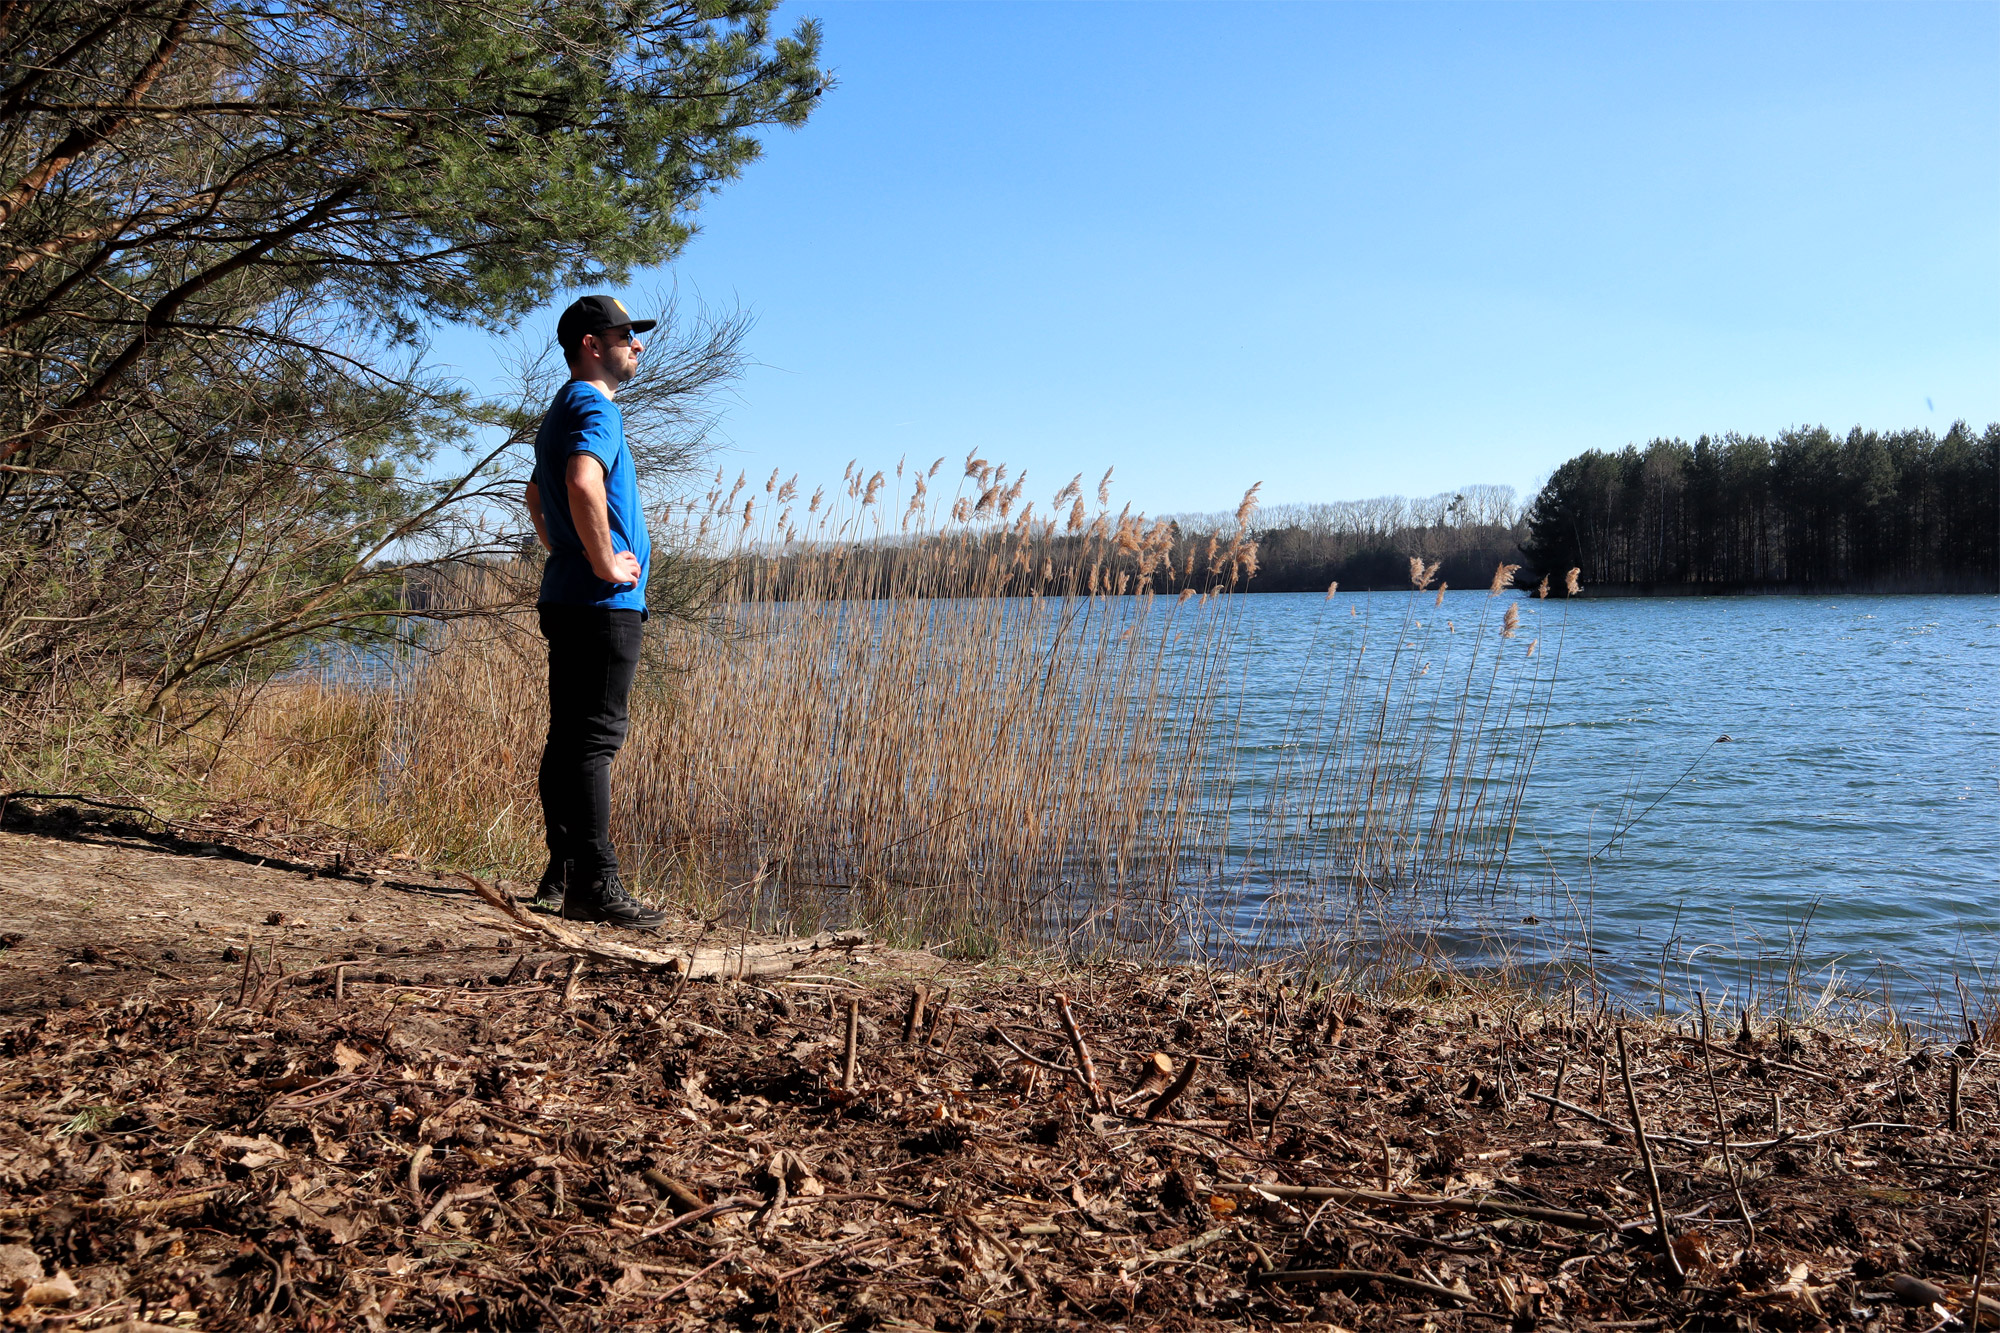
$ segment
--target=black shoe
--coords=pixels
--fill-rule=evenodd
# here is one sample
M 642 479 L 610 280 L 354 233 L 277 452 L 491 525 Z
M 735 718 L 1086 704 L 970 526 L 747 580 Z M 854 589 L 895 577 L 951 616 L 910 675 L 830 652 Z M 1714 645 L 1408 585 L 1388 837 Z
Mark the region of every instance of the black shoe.
M 570 863 L 552 860 L 544 872 L 528 905 L 532 910 L 548 914 L 560 914 L 566 898 L 567 875 Z
M 566 895 L 561 911 L 562 917 L 567 920 L 594 922 L 625 929 L 658 930 L 668 918 L 668 912 L 649 908 L 631 898 L 615 873 L 586 889 L 580 888 Z

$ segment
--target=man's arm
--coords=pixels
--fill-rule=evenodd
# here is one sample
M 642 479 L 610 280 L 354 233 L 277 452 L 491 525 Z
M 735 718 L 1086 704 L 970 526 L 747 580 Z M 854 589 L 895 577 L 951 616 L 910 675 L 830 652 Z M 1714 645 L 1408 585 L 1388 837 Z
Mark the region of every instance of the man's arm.
M 571 517 L 592 570 L 599 579 L 615 584 L 636 585 L 641 575 L 638 559 L 631 551 L 614 551 L 610 535 L 604 466 L 595 456 L 585 453 L 571 454 L 567 464 L 566 481 Z
M 525 503 L 537 537 L 544 549 L 549 551 L 553 550 L 544 519 L 538 485 L 534 479 L 530 478 L 526 485 L 525 496 Z

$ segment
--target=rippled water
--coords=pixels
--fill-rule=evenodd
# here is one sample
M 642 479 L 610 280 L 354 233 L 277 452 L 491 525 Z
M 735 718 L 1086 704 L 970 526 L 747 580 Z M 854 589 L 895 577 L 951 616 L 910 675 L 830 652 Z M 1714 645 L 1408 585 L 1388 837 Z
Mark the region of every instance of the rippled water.
M 1991 596 L 1660 599 L 1527 603 L 1526 634 L 1562 639 L 1559 670 L 1508 870 L 1510 892 L 1492 904 L 1483 928 L 1509 921 L 1518 957 L 1586 957 L 1624 990 L 1727 988 L 1735 1000 L 1793 977 L 1809 990 L 1834 982 L 1913 1012 L 1956 1012 L 1958 978 L 1988 997 L 2000 972 L 2000 599 Z M 1272 762 L 1299 677 L 1299 652 L 1345 597 L 1244 597 L 1238 624 L 1247 723 L 1236 742 L 1242 778 Z M 1472 614 L 1483 593 L 1451 594 L 1433 615 Z M 1356 601 L 1407 602 L 1406 594 L 1365 594 Z

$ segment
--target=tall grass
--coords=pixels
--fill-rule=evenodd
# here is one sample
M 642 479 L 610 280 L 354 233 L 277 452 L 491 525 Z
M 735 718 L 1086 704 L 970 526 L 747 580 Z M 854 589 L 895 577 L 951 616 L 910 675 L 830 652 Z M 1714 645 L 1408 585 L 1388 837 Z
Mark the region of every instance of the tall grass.
M 1328 591 L 1307 641 L 1279 645 L 1299 674 L 1283 716 L 1252 716 L 1242 684 L 1258 645 L 1238 589 L 1256 567 L 1253 488 L 1229 530 L 1190 544 L 1167 525 L 1111 509 L 1108 473 L 1090 507 L 1080 478 L 1059 490 L 1043 520 L 1002 468 L 971 457 L 949 496 L 930 471 L 847 472 L 835 494 L 801 498 L 795 481 L 725 486 L 660 514 L 658 546 L 732 571 L 705 625 L 656 625 L 635 694 L 632 735 L 614 770 L 614 835 L 631 882 L 700 910 L 763 926 L 865 921 L 899 938 L 975 950 L 1048 944 L 1179 954 L 1382 939 L 1396 921 L 1447 908 L 1454 894 L 1500 883 L 1558 657 L 1521 638 L 1509 567 L 1471 607 L 1431 587 L 1436 571 L 1413 561 L 1412 592 L 1393 607 Z M 534 780 L 545 716 L 543 650 L 529 614 L 450 622 L 421 648 L 269 689 L 222 765 L 224 784 L 431 858 L 532 879 L 541 866 Z

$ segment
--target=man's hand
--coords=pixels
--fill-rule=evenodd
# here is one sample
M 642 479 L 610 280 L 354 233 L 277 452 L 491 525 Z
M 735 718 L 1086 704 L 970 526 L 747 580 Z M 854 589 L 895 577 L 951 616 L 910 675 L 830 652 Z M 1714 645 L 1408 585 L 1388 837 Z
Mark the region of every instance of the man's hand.
M 641 568 L 635 555 L 629 551 L 619 551 L 614 554 L 611 561 L 611 572 L 607 574 L 601 571 L 594 571 L 607 582 L 623 585 L 636 585 L 641 575 Z
M 614 551 L 610 534 L 603 465 L 592 455 L 580 453 L 571 455 L 567 465 L 566 480 L 571 516 L 593 573 L 606 582 L 627 586 L 636 585 L 641 575 L 639 563 L 632 551 Z

